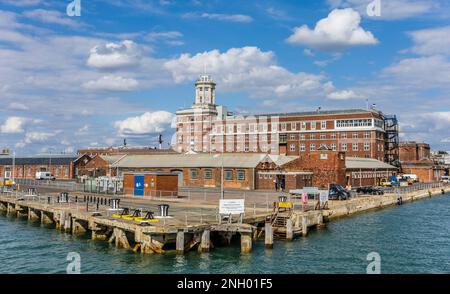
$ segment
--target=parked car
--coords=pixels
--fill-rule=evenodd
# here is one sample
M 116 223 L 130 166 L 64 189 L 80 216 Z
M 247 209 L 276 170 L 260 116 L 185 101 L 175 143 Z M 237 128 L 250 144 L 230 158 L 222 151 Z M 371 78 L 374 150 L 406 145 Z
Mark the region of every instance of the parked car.
M 442 176 L 441 178 L 441 182 L 446 183 L 450 183 L 450 176 Z
M 339 184 L 332 184 L 330 185 L 329 196 L 329 200 L 346 200 L 350 198 L 350 192 L 343 187 Z
M 365 187 L 360 187 L 356 189 L 357 193 L 367 194 L 374 195 L 384 195 L 384 191 L 382 189 L 376 188 L 372 186 L 367 186 Z
M 56 178 L 49 172 L 36 172 L 36 176 L 35 179 L 38 180 L 55 180 Z

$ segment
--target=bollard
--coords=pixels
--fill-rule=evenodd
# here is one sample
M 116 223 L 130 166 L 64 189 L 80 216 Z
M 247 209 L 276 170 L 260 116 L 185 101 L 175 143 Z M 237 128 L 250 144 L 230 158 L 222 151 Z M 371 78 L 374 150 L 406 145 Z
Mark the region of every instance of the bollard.
M 76 204 L 78 201 L 78 196 L 76 194 L 75 199 Z
M 47 203 L 50 204 L 51 197 L 49 195 L 47 198 Z
M 98 212 L 99 208 L 99 202 L 97 202 L 96 205 L 96 209 Z
M 89 202 L 86 202 L 86 210 L 88 213 L 89 209 Z
M 270 249 L 274 248 L 273 247 L 273 230 L 272 225 L 270 222 L 266 222 L 265 225 L 265 248 Z

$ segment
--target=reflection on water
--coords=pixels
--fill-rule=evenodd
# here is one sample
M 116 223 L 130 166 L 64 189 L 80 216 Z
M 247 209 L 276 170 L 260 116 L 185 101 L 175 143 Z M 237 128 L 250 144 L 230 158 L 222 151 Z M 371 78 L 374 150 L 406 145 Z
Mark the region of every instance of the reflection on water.
M 329 223 L 325 230 L 311 231 L 307 238 L 300 238 L 292 242 L 275 241 L 273 250 L 265 250 L 263 240 L 253 244 L 253 252 L 249 254 L 241 254 L 238 242 L 228 247 L 218 247 L 207 253 L 199 253 L 194 250 L 183 256 L 177 255 L 173 252 L 162 255 L 154 254 L 143 255 L 116 248 L 107 242 L 91 240 L 89 234 L 74 236 L 55 230 L 53 226 L 43 226 L 38 222 L 29 222 L 24 218 L 19 219 L 14 216 L 0 215 L 0 273 L 64 273 L 68 263 L 66 259 L 68 252 L 78 252 L 81 257 L 81 273 L 364 273 L 368 263 L 366 259 L 368 253 L 377 252 L 381 255 L 382 273 L 450 273 L 450 218 L 447 213 L 450 203 L 450 195 L 419 201 L 405 205 L 359 215 Z

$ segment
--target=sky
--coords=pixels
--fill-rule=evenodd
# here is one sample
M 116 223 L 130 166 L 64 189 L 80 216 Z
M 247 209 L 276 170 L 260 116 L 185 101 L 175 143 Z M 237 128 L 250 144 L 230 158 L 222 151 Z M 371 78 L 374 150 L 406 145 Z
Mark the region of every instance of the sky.
M 124 138 L 130 146 L 156 146 L 158 134 L 163 134 L 165 148 L 173 141 L 174 113 L 181 108 L 190 107 L 194 99 L 194 81 L 205 71 L 217 82 L 217 102 L 238 114 L 304 111 L 321 109 L 365 108 L 367 103 L 388 114 L 396 114 L 399 119 L 401 139 L 430 143 L 434 150 L 450 150 L 450 2 L 443 0 L 326 0 L 321 1 L 275 0 L 179 0 L 0 0 L 0 148 L 6 147 L 18 154 L 28 155 L 42 153 L 73 153 L 79 148 L 122 145 Z

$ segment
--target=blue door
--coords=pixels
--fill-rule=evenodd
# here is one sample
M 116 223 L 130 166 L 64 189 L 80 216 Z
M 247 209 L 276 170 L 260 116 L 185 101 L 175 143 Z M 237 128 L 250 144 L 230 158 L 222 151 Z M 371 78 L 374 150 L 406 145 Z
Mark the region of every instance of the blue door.
M 144 196 L 144 176 L 135 176 L 134 179 L 134 195 L 137 196 Z

